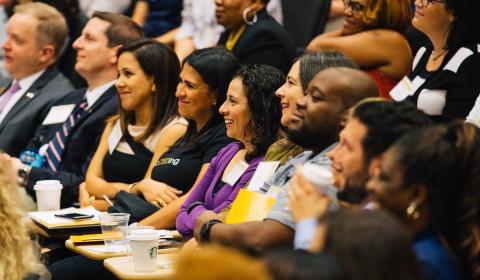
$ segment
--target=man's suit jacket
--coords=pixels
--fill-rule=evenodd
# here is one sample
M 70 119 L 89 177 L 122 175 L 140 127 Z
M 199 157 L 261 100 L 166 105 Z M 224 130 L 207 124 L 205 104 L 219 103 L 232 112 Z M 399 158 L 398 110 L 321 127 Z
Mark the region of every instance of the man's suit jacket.
M 11 109 L 0 123 L 0 149 L 12 156 L 18 157 L 19 153 L 24 150 L 26 146 L 34 135 L 35 131 L 41 124 L 43 120 L 48 113 L 52 105 L 63 97 L 69 92 L 74 89 L 68 80 L 57 70 L 55 66 L 51 66 L 38 78 Z
M 264 64 L 272 66 L 282 70 L 285 74 L 289 72 L 291 66 L 296 55 L 296 49 L 292 40 L 286 30 L 279 24 L 264 10 L 258 12 L 258 18 L 256 23 L 252 25 L 246 25 L 245 29 L 232 49 L 232 53 L 239 59 L 242 64 Z M 225 45 L 228 39 L 229 31 L 224 31 L 220 37 L 218 45 Z
M 58 171 L 54 172 L 43 168 L 33 168 L 28 179 L 27 192 L 35 199 L 35 192 L 32 188 L 37 180 L 60 180 L 63 186 L 61 203 L 62 207 L 67 207 L 78 200 L 78 186 L 84 179 L 87 167 L 98 145 L 102 133 L 105 127 L 106 119 L 117 113 L 117 90 L 113 85 L 87 110 L 87 114 L 77 121 L 65 144 L 65 149 L 62 155 L 62 159 Z M 54 136 L 58 129 L 62 128 L 62 124 L 44 125 L 36 132 L 36 137 L 40 138 L 42 144 L 47 144 Z M 86 89 L 82 89 L 71 92 L 63 99 L 54 105 L 79 104 L 85 95 Z

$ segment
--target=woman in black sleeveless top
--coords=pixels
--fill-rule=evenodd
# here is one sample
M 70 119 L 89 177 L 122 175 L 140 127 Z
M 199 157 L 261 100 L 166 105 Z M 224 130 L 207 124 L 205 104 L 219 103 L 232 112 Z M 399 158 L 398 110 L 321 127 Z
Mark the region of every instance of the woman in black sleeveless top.
M 175 227 L 175 218 L 187 194 L 192 188 L 203 176 L 211 160 L 218 152 L 222 148 L 233 141 L 227 137 L 224 121 L 218 110 L 220 106 L 225 100 L 229 82 L 240 67 L 239 63 L 235 56 L 222 47 L 196 50 L 184 60 L 176 95 L 178 99 L 179 114 L 188 120 L 188 128 L 186 134 L 162 155 L 158 158 L 151 174 L 151 179 L 144 179 L 132 188 L 130 192 L 140 194 L 148 201 L 163 208 L 139 223 L 143 225 L 150 225 L 159 228 Z
M 187 121 L 178 116 L 175 92 L 179 77 L 180 67 L 178 59 L 169 47 L 153 40 L 141 40 L 126 46 L 119 50 L 117 67 L 119 75 L 116 83 L 119 99 L 119 115 L 112 118 L 108 123 L 103 134 L 98 148 L 89 166 L 86 177 L 86 188 L 89 194 L 101 200 L 104 195 L 113 199 L 118 191 L 123 190 L 128 191 L 130 183 L 142 181 L 151 163 L 154 152 L 162 153 L 185 133 Z M 93 202 L 98 209 L 107 204 L 100 202 Z

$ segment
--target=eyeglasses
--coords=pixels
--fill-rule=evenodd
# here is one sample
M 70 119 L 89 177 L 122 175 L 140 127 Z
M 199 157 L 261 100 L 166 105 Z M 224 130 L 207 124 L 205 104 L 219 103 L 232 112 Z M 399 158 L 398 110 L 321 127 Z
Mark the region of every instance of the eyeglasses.
M 445 3 L 445 0 L 420 0 L 420 4 L 421 2 L 422 7 L 426 7 L 433 3 Z
M 344 5 L 344 9 L 350 8 L 352 12 L 353 15 L 357 15 L 362 12 L 365 8 L 366 7 L 362 4 L 358 2 L 350 0 L 343 0 Z

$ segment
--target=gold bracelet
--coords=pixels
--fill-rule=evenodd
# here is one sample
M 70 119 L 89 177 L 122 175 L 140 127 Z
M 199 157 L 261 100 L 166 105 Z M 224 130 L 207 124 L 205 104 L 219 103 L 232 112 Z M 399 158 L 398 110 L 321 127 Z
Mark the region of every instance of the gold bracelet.
M 132 188 L 136 185 L 138 184 L 138 182 L 134 182 L 134 183 L 128 185 L 128 193 L 131 193 Z

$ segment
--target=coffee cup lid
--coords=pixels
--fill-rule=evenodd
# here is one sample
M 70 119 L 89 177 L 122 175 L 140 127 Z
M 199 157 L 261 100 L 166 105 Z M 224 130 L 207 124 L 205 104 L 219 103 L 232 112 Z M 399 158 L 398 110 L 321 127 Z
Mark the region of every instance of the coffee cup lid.
M 39 191 L 53 191 L 60 190 L 63 188 L 62 184 L 59 183 L 55 184 L 51 183 L 53 184 L 38 184 L 34 185 L 34 190 Z
M 144 228 L 140 229 L 133 229 L 127 237 L 128 240 L 139 241 L 145 241 L 156 240 L 160 238 L 160 232 L 156 230 L 152 229 L 146 229 Z

